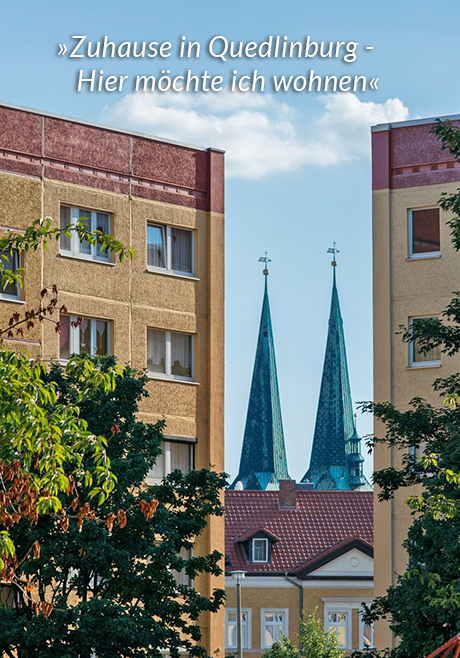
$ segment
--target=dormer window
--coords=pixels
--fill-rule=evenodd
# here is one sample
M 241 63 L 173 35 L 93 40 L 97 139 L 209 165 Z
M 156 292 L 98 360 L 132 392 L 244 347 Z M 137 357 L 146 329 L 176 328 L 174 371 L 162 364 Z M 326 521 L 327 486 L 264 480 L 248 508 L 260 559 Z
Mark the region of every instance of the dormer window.
M 252 562 L 257 563 L 268 563 L 268 539 L 264 538 L 254 538 L 252 541 Z
M 240 545 L 246 560 L 251 564 L 266 564 L 271 562 L 272 556 L 273 545 L 280 540 L 274 533 L 267 529 L 261 526 L 247 531 L 235 540 L 236 544 Z

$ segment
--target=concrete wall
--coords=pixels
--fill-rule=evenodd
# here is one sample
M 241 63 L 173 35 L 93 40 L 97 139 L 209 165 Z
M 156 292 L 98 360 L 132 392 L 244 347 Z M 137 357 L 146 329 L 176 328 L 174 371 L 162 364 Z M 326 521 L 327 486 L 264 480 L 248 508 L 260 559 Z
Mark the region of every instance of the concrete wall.
M 113 331 L 112 350 L 120 363 L 129 363 L 141 370 L 147 366 L 147 327 L 186 332 L 195 335 L 195 377 L 193 382 L 151 379 L 148 384 L 149 397 L 141 403 L 140 417 L 148 423 L 165 417 L 167 434 L 197 438 L 195 464 L 197 468 L 213 466 L 219 471 L 224 471 L 223 417 L 224 345 L 224 277 L 223 152 L 197 149 L 0 105 L 0 229 L 24 229 L 41 216 L 51 216 L 59 226 L 60 204 L 109 212 L 113 223 L 111 233 L 119 240 L 135 249 L 136 255 L 132 261 L 104 263 L 67 257 L 59 253 L 59 242 L 50 243 L 49 250 L 25 254 L 23 299 L 19 301 L 0 300 L 0 326 L 5 326 L 12 313 L 37 306 L 41 288 L 58 284 L 60 305 L 65 304 L 69 313 L 110 320 Z M 149 221 L 191 229 L 195 237 L 195 276 L 191 278 L 147 271 L 146 228 Z M 41 323 L 25 335 L 5 342 L 6 346 L 24 349 L 47 358 L 58 355 L 59 338 L 52 323 Z M 201 621 L 204 643 L 209 653 L 224 650 L 224 613 L 204 615 Z M 224 520 L 211 518 L 205 533 L 196 541 L 195 554 L 206 553 L 216 549 L 224 554 Z M 214 587 L 224 587 L 223 577 L 205 577 L 197 579 L 196 588 L 208 597 Z
M 442 192 L 456 192 L 460 178 L 460 166 L 429 132 L 431 124 L 422 121 L 415 125 L 399 125 L 378 127 L 373 134 L 373 214 L 374 304 L 374 400 L 378 402 L 389 401 L 402 410 L 409 409 L 410 399 L 419 395 L 435 405 L 441 405 L 443 401 L 432 389 L 433 380 L 459 372 L 460 358 L 442 355 L 440 367 L 409 367 L 408 345 L 403 343 L 398 332 L 401 325 L 407 327 L 409 317 L 439 315 L 458 289 L 458 254 L 454 251 L 450 239 L 450 230 L 446 223 L 450 215 L 441 211 L 441 256 L 421 260 L 408 259 L 408 209 L 437 206 Z M 405 500 L 412 492 L 408 490 L 398 492 L 392 501 L 379 504 L 376 489 L 374 506 L 375 560 L 375 596 L 382 596 L 390 584 L 395 583 L 396 575 L 405 572 L 406 556 L 402 547 L 411 519 Z M 400 451 L 377 445 L 374 452 L 374 470 L 399 465 L 401 458 Z M 378 648 L 392 646 L 395 641 L 385 623 L 379 622 L 375 631 L 375 643 Z M 385 436 L 385 428 L 376 421 L 375 433 L 379 438 Z

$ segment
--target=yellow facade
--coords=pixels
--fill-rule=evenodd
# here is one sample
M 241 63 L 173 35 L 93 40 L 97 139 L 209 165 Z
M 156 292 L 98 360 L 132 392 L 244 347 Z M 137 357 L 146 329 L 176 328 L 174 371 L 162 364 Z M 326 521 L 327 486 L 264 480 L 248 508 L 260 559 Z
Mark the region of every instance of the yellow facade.
M 244 578 L 241 593 L 241 606 L 243 611 L 250 611 L 251 630 L 250 635 L 249 648 L 244 648 L 245 658 L 259 658 L 267 649 L 264 645 L 262 613 L 265 610 L 288 610 L 287 635 L 298 646 L 300 611 L 299 588 L 287 583 L 283 576 L 264 577 L 257 579 L 259 586 L 251 585 L 252 578 Z M 326 628 L 328 624 L 327 614 L 332 611 L 344 612 L 348 613 L 347 644 L 349 651 L 363 647 L 360 637 L 360 622 L 359 613 L 363 602 L 370 603 L 373 597 L 373 586 L 371 581 L 364 585 L 358 581 L 348 583 L 324 581 L 317 584 L 303 581 L 304 615 L 315 612 Z M 231 578 L 226 577 L 227 596 L 226 609 L 236 609 L 236 588 Z
M 433 382 L 440 377 L 447 377 L 460 370 L 460 358 L 441 356 L 440 364 L 414 367 L 410 360 L 410 346 L 402 341 L 399 328 L 408 326 L 411 318 L 439 316 L 459 288 L 458 257 L 452 246 L 449 227 L 445 224 L 452 216 L 440 209 L 440 254 L 430 257 L 414 258 L 410 256 L 408 224 L 411 210 L 439 207 L 440 194 L 455 192 L 459 186 L 457 182 L 435 182 L 443 176 L 453 181 L 450 164 L 445 163 L 452 158 L 433 143 L 433 138 L 428 133 L 430 121 L 423 121 L 377 127 L 373 138 L 384 139 L 382 132 L 389 133 L 389 156 L 381 142 L 374 142 L 373 165 L 375 170 L 388 169 L 388 181 L 374 183 L 373 198 L 374 377 L 374 401 L 379 402 L 389 401 L 401 410 L 407 410 L 411 399 L 419 395 L 433 405 L 440 405 L 444 402 L 432 388 Z M 406 568 L 406 556 L 402 545 L 411 521 L 410 513 L 405 501 L 412 492 L 408 490 L 398 491 L 391 502 L 379 503 L 376 489 L 374 506 L 375 560 L 375 596 L 383 596 L 386 590 Z M 374 466 L 376 471 L 399 464 L 402 456 L 398 450 L 379 444 L 374 451 Z M 380 649 L 394 645 L 396 641 L 385 622 L 377 622 L 375 630 L 375 645 Z M 376 421 L 375 435 L 382 438 L 385 434 L 385 427 Z M 422 166 L 427 171 L 423 178 L 420 172 Z
M 84 185 L 11 171 L 0 171 L 0 229 L 23 230 L 39 217 L 50 216 L 59 224 L 61 205 L 85 208 L 110 214 L 112 236 L 137 251 L 132 261 L 127 259 L 121 264 L 114 258 L 108 263 L 69 257 L 61 253 L 59 242 L 50 242 L 48 249 L 23 255 L 24 285 L 20 301 L 0 299 L 0 326 L 5 327 L 12 313 L 38 307 L 41 289 L 56 284 L 59 289 L 59 306 L 64 304 L 69 314 L 110 321 L 111 349 L 120 364 L 129 363 L 141 371 L 147 367 L 147 328 L 188 333 L 193 336 L 194 381 L 181 381 L 150 376 L 148 384 L 149 397 L 142 402 L 140 418 L 148 423 L 165 418 L 167 434 L 180 439 L 196 438 L 194 460 L 195 468 L 213 467 L 220 472 L 224 470 L 223 415 L 224 343 L 224 276 L 223 265 L 224 243 L 224 217 L 222 208 L 205 210 L 114 191 Z M 192 230 L 194 238 L 194 273 L 189 277 L 147 270 L 146 232 L 149 222 Z M 59 356 L 59 337 L 52 323 L 43 322 L 21 337 L 5 341 L 6 347 L 25 349 L 32 355 L 40 354 L 46 359 Z M 224 651 L 224 611 L 213 615 L 207 614 L 200 620 L 204 645 L 211 655 Z M 216 549 L 224 554 L 224 522 L 222 518 L 211 518 L 204 534 L 195 542 L 195 555 L 204 554 Z M 224 578 L 205 575 L 194 583 L 200 592 L 209 597 L 214 587 L 224 587 Z M 83 130 L 80 124 L 62 120 L 68 130 Z M 36 119 L 36 113 L 18 112 L 20 120 Z M 118 133 L 108 133 L 114 145 L 118 145 Z M 176 148 L 172 157 L 174 165 L 181 153 Z M 154 185 L 149 178 L 144 185 Z

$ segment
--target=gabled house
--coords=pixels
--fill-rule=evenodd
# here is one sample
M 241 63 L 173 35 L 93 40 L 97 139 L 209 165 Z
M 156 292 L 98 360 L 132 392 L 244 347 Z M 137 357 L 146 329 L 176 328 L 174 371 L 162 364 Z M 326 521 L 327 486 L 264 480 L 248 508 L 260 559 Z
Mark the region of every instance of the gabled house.
M 296 642 L 300 616 L 316 609 L 326 628 L 335 632 L 342 647 L 348 650 L 372 646 L 372 629 L 364 624 L 361 615 L 363 603 L 370 603 L 373 597 L 373 495 L 372 491 L 312 490 L 311 485 L 297 484 L 292 479 L 279 482 L 279 491 L 226 490 L 226 584 L 227 596 L 226 619 L 226 651 L 234 652 L 237 645 L 237 629 L 235 581 L 231 575 L 232 571 L 245 571 L 242 583 L 242 630 L 244 655 L 250 658 L 258 656 L 284 634 Z

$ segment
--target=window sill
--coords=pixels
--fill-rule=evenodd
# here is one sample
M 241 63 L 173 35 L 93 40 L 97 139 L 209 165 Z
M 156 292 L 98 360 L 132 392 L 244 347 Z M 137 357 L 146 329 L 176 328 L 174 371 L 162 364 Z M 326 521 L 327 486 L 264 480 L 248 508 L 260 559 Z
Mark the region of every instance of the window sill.
M 165 270 L 159 268 L 147 267 L 146 272 L 152 274 L 158 274 L 176 278 L 184 279 L 194 281 L 200 281 L 200 279 L 191 275 L 177 273 Z
M 60 252 L 58 255 L 59 258 L 69 259 L 74 260 L 88 262 L 93 263 L 104 266 L 115 267 L 116 263 L 109 261 L 105 261 L 91 258 L 87 258 L 83 256 L 77 256 Z
M 199 386 L 199 382 L 183 379 L 179 379 L 171 377 L 158 375 L 153 373 L 147 372 L 147 375 L 150 380 L 153 380 L 165 382 L 176 383 L 190 385 L 195 386 Z
M 261 652 L 266 650 L 260 649 L 253 649 L 250 647 L 242 646 L 243 651 L 257 652 Z M 225 650 L 227 652 L 235 652 L 237 651 L 237 647 L 227 647 L 226 645 Z
M 406 262 L 410 262 L 424 260 L 437 259 L 441 258 L 441 253 L 436 252 L 432 252 L 434 253 L 420 254 L 421 255 L 407 257 L 405 260 Z
M 0 301 L 5 302 L 14 303 L 23 305 L 27 303 L 25 302 L 27 301 L 19 299 L 11 297 L 5 297 L 0 295 Z
M 157 478 L 159 479 L 153 478 L 149 478 L 147 477 L 145 481 L 145 484 L 148 486 L 157 486 L 162 484 L 163 478 Z
M 433 364 L 428 363 L 424 364 L 424 363 L 419 364 L 421 365 L 411 365 L 406 367 L 406 370 L 414 370 L 427 369 L 438 368 L 442 367 L 442 363 L 431 363 Z

